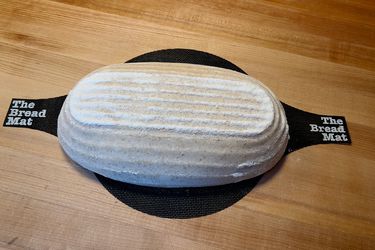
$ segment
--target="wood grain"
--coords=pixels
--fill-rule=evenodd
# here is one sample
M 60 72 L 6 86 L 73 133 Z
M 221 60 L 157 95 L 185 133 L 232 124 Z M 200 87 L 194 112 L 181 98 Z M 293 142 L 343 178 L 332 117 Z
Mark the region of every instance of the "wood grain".
M 344 115 L 347 119 L 353 143 L 349 146 L 321 145 L 306 148 L 288 155 L 282 163 L 266 175 L 253 191 L 233 206 L 213 215 L 187 220 L 162 219 L 144 214 L 127 207 L 109 194 L 91 174 L 74 167 L 62 152 L 56 138 L 46 133 L 24 129 L 0 127 L 0 247 L 7 249 L 263 249 L 299 248 L 304 249 L 372 249 L 375 243 L 375 124 L 375 4 L 371 1 L 303 1 L 166 1 L 95 1 L 64 0 L 60 1 L 0 1 L 0 116 L 3 120 L 11 98 L 44 98 L 66 94 L 82 76 L 101 66 L 121 62 L 143 53 L 158 49 L 179 47 L 203 50 L 228 59 L 271 88 L 281 100 L 291 105 L 311 112 Z

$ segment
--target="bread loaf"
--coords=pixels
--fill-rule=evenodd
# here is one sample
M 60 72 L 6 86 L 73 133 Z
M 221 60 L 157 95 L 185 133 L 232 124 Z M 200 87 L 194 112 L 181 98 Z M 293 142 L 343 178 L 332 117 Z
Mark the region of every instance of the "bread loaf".
M 70 158 L 81 166 L 110 178 L 121 181 L 140 185 L 162 187 L 193 187 L 219 185 L 236 182 L 257 176 L 267 171 L 277 163 L 283 155 L 288 141 L 288 126 L 283 108 L 271 91 L 260 82 L 246 75 L 225 69 L 199 65 L 172 63 L 129 63 L 111 65 L 97 70 L 82 78 L 67 97 L 58 119 L 58 138 L 63 149 Z

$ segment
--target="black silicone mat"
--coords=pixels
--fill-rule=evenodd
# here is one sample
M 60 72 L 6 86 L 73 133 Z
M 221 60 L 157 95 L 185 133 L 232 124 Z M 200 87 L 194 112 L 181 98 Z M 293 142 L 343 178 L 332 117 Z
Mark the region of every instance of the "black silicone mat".
M 163 188 L 143 187 L 124 183 L 112 180 L 103 176 L 96 174 L 97 177 L 106 189 L 118 199 L 133 208 L 142 212 L 152 215 L 169 218 L 190 218 L 202 216 L 214 213 L 222 210 L 232 205 L 248 194 L 261 178 L 261 176 L 234 184 L 211 187 L 197 188 Z M 244 71 L 232 63 L 222 58 L 205 52 L 185 49 L 170 49 L 156 51 L 144 54 L 128 61 L 125 63 L 153 62 L 187 63 L 219 67 L 237 71 L 246 74 Z
M 97 178 L 110 193 L 125 204 L 137 210 L 151 215 L 168 218 L 192 218 L 211 214 L 222 210 L 234 204 L 250 192 L 262 177 L 263 175 L 237 183 L 213 187 L 193 188 L 158 188 L 138 186 L 117 181 L 96 174 Z M 288 122 L 290 136 L 285 154 L 310 145 L 331 143 L 340 144 L 350 144 L 351 140 L 345 118 L 341 116 L 320 115 L 300 110 L 282 102 Z M 16 98 L 12 100 L 3 124 L 6 127 L 14 127 L 29 128 L 43 131 L 57 136 L 57 118 L 67 95 L 58 97 L 43 99 L 22 99 Z M 185 63 L 211 66 L 225 68 L 246 74 L 243 70 L 227 60 L 205 52 L 187 49 L 169 49 L 147 53 L 127 61 L 126 63 L 153 62 Z M 30 114 L 36 114 L 31 119 Z

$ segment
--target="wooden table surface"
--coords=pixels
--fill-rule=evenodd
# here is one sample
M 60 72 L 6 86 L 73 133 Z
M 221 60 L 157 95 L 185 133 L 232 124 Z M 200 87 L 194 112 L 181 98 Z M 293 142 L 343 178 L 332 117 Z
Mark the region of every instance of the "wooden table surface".
M 248 195 L 232 206 L 218 213 L 194 219 L 164 219 L 145 214 L 128 207 L 109 194 L 92 175 L 73 167 L 60 148 L 57 138 L 49 134 L 33 130 L 0 127 L 0 246 L 7 249 L 259 249 L 299 248 L 304 249 L 375 249 L 375 8 L 375 2 L 367 0 L 287 1 L 205 1 L 191 0 L 183 1 L 151 0 L 117 1 L 44 0 L 34 1 L 2 0 L 0 4 L 0 116 L 3 121 L 12 98 L 45 98 L 67 94 L 81 77 L 93 70 L 104 65 L 122 62 L 143 53 L 166 48 L 188 48 L 206 51 L 228 59 L 271 88 L 282 101 L 298 108 L 317 113 L 343 115 L 347 119 L 353 142 L 351 146 L 335 145 L 317 145 L 291 153 L 280 166 L 268 173 Z

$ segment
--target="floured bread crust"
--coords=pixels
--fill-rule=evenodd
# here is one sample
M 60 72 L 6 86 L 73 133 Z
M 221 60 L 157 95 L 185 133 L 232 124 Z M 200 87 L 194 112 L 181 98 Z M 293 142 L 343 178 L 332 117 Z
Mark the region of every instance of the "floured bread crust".
M 175 63 L 130 63 L 111 65 L 97 70 L 83 78 L 68 95 L 58 119 L 58 135 L 60 144 L 68 156 L 81 166 L 110 178 L 139 185 L 163 187 L 193 187 L 219 185 L 236 182 L 257 176 L 267 171 L 277 163 L 283 155 L 288 141 L 288 127 L 284 111 L 281 104 L 267 87 L 251 77 L 230 70 L 207 66 Z

